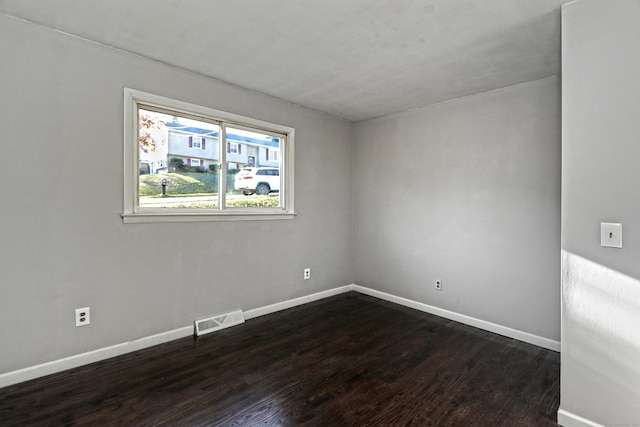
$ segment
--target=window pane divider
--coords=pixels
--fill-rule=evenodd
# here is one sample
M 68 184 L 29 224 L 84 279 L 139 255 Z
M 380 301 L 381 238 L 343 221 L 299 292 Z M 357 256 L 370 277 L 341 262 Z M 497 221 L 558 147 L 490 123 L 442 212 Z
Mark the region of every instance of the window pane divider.
M 219 136 L 219 141 L 220 163 L 219 170 L 220 168 L 219 179 L 219 210 L 226 208 L 226 178 L 228 171 L 228 165 L 226 159 L 227 152 L 226 151 L 226 123 L 222 122 L 220 125 Z

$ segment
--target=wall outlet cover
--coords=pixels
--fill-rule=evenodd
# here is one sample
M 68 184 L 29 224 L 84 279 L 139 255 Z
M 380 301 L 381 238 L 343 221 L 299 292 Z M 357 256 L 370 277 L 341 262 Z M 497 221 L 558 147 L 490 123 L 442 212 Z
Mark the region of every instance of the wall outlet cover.
M 622 248 L 622 223 L 601 223 L 601 246 L 604 247 L 618 248 Z
M 76 321 L 75 326 L 78 327 L 85 326 L 90 324 L 90 308 L 88 307 L 83 307 L 85 308 L 80 308 L 75 310 L 75 317 Z

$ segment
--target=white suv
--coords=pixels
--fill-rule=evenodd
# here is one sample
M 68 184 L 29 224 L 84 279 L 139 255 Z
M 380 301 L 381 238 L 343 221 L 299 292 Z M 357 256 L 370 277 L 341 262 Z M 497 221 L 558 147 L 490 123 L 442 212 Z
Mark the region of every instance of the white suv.
M 250 167 L 248 168 L 243 168 L 236 174 L 234 184 L 236 190 L 241 190 L 244 195 L 250 195 L 254 193 L 260 195 L 266 195 L 272 192 L 278 192 L 280 187 L 280 182 L 279 169 L 272 167 Z

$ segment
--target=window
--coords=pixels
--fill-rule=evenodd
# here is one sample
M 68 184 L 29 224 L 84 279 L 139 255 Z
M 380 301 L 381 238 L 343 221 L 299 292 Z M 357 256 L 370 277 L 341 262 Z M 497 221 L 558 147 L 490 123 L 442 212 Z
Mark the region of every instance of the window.
M 123 221 L 127 223 L 277 219 L 289 219 L 294 217 L 293 196 L 294 129 L 130 89 L 125 89 L 125 173 Z M 141 165 L 150 160 L 167 167 L 162 170 L 143 170 Z M 271 151 L 271 159 L 246 154 Z M 253 167 L 249 169 L 256 173 L 247 174 L 243 168 L 250 162 Z M 233 162 L 227 162 L 227 155 L 233 155 Z M 195 154 L 192 149 L 200 149 L 202 154 Z M 184 143 L 188 135 L 189 147 Z
M 273 163 L 278 163 L 279 161 L 279 153 L 278 149 L 271 148 L 271 149 L 267 148 L 265 151 L 265 157 L 266 161 Z
M 239 145 L 238 143 L 231 142 L 227 142 L 227 152 L 231 154 L 240 154 L 240 150 Z
M 256 172 L 256 175 L 262 175 L 275 176 L 279 176 L 279 170 L 277 169 L 261 169 Z

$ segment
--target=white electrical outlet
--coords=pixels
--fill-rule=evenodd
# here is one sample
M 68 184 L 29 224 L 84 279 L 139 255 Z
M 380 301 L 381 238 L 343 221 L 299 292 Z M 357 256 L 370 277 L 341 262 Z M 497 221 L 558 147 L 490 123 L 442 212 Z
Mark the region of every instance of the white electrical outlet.
M 435 283 L 435 289 L 439 291 L 443 290 L 442 289 L 442 281 L 440 280 L 436 280 Z
M 306 280 L 310 279 L 310 268 L 305 268 L 304 271 L 304 280 Z
M 601 223 L 601 247 L 622 248 L 622 224 L 618 223 Z
M 85 326 L 90 324 L 90 310 L 89 306 L 84 308 L 76 309 L 75 311 L 76 327 Z

